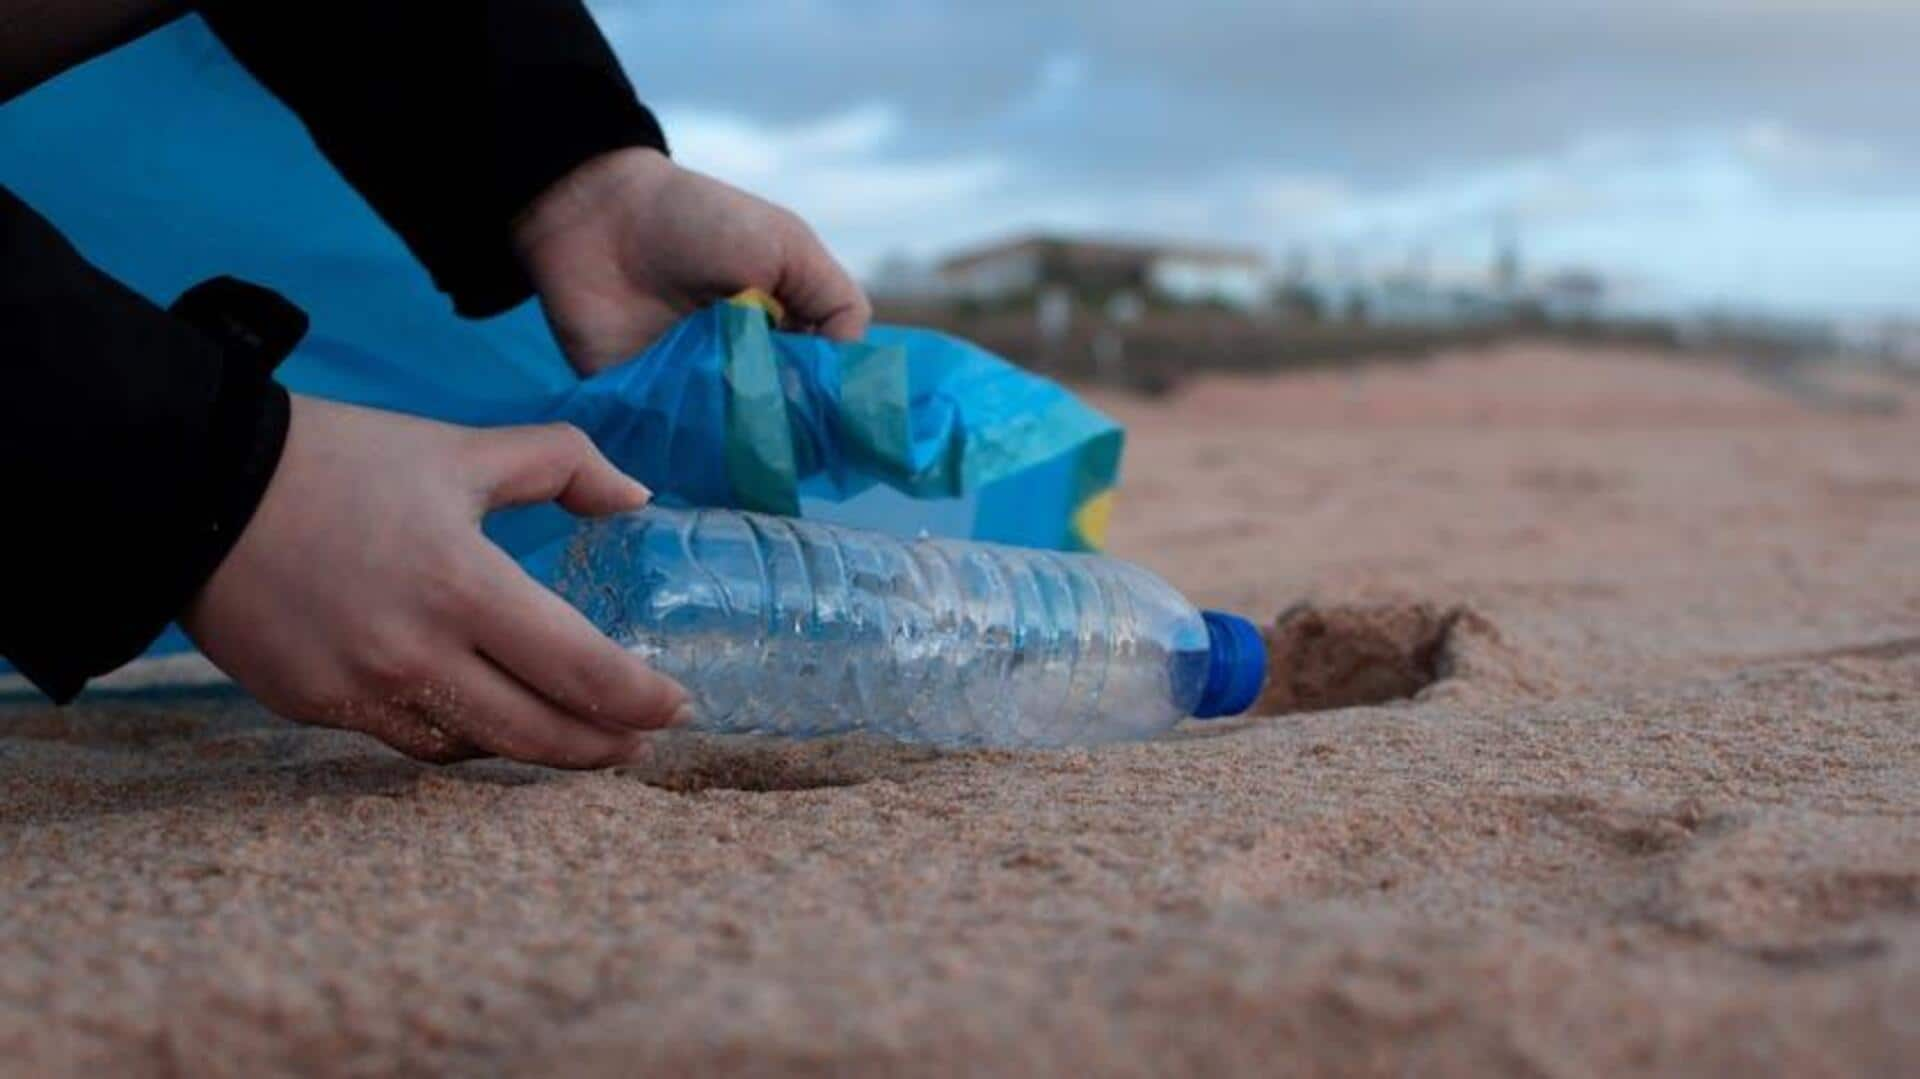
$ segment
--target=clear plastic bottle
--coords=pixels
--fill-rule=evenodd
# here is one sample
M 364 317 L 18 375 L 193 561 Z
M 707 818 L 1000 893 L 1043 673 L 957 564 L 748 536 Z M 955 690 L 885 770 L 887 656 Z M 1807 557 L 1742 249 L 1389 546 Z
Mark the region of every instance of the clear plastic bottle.
M 1164 581 L 1140 568 L 1107 558 L 948 540 L 913 540 L 806 521 L 724 510 L 653 509 L 587 523 L 533 561 L 534 571 L 610 636 L 686 686 L 696 699 L 696 730 L 803 737 L 861 731 L 940 745 L 1059 746 L 1147 738 L 1187 718 L 1237 714 L 1252 705 L 1265 676 L 1265 649 L 1257 628 L 1235 615 L 1198 611 Z

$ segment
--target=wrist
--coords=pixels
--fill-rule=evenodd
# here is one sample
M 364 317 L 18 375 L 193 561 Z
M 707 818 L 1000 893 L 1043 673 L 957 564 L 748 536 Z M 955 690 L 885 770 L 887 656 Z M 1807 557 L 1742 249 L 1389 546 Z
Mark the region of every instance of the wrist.
M 544 254 L 558 237 L 576 234 L 584 226 L 590 228 L 613 208 L 636 205 L 638 200 L 649 200 L 668 180 L 677 167 L 662 151 L 649 146 L 633 146 L 601 154 L 584 161 L 545 189 L 511 222 L 512 245 L 521 262 L 537 280 Z

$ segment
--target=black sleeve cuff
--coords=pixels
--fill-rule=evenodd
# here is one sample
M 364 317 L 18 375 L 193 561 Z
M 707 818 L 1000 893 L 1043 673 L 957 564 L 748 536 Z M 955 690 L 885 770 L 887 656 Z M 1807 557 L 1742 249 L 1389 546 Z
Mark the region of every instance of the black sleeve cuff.
M 68 701 L 92 678 L 134 659 L 185 608 L 246 528 L 279 462 L 288 427 L 289 397 L 271 378 L 272 368 L 306 328 L 303 314 L 269 292 L 226 280 L 195 288 L 169 314 L 85 262 L 50 225 L 0 188 L 0 354 L 7 362 L 8 382 L 0 398 L 0 461 L 6 462 L 7 498 L 20 512 L 0 533 L 0 654 L 56 701 Z
M 621 149 L 645 147 L 667 152 L 665 136 L 652 113 L 635 101 L 582 94 L 572 105 L 557 101 L 553 109 L 566 119 L 556 123 L 528 123 L 523 151 L 502 164 L 505 205 L 513 207 L 508 224 L 549 187 L 592 158 Z M 452 273 L 435 272 L 437 282 L 451 295 L 456 312 L 467 319 L 496 315 L 522 303 L 534 293 L 532 283 L 511 244 L 511 235 L 503 228 L 507 242 L 478 244 L 467 260 L 448 260 Z M 565 86 L 554 86 L 555 96 L 565 93 Z M 490 229 L 481 236 L 495 235 Z
M 73 611 L 67 615 L 97 616 L 96 636 L 48 636 L 40 648 L 30 641 L 8 659 L 56 704 L 69 703 L 90 678 L 113 671 L 136 658 L 182 613 L 234 546 L 250 522 L 279 463 L 288 428 L 291 402 L 287 391 L 276 383 L 242 375 L 223 384 L 207 432 L 210 455 L 221 464 L 211 469 L 193 511 L 184 514 L 177 542 L 155 544 L 162 551 L 178 551 L 176 563 L 152 565 L 154 575 L 145 585 L 126 588 L 121 610 Z M 127 556 L 136 565 L 146 561 L 130 550 Z M 127 544 L 142 542 L 139 536 L 128 536 Z
M 251 521 L 278 466 L 289 429 L 291 396 L 273 378 L 273 372 L 307 333 L 308 321 L 305 313 L 272 290 L 222 276 L 192 287 L 171 306 L 169 314 L 196 329 L 220 348 L 223 360 L 222 380 L 210 410 L 207 431 L 207 478 L 197 526 L 202 533 L 180 571 L 182 594 L 167 597 L 164 604 L 178 616 L 224 560 Z
M 132 529 L 118 537 L 119 551 L 101 549 L 98 537 L 86 537 L 73 551 L 98 550 L 98 557 L 122 559 L 119 567 L 77 567 L 109 582 L 124 575 L 114 595 L 100 595 L 97 588 L 74 587 L 68 595 L 50 597 L 63 606 L 37 628 L 28 626 L 20 644 L 8 657 L 24 676 L 61 705 L 75 697 L 90 678 L 110 672 L 139 656 L 187 606 L 224 559 L 251 520 L 278 465 L 288 430 L 290 402 L 286 389 L 233 364 L 219 388 L 205 434 L 205 472 L 200 477 L 178 477 L 185 502 L 167 534 L 143 535 Z

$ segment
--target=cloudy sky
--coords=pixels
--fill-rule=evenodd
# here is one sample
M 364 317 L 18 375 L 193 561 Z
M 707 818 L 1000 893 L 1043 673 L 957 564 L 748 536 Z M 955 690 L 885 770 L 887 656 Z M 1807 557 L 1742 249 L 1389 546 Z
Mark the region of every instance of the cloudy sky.
M 594 0 L 593 6 L 641 92 L 662 114 L 680 160 L 797 208 L 859 272 L 894 250 L 924 256 L 1031 227 L 1227 240 L 1334 266 L 1388 266 L 1418 258 L 1438 269 L 1484 266 L 1499 228 L 1512 229 L 1532 267 L 1593 266 L 1618 278 L 1630 298 L 1652 305 L 1728 302 L 1840 314 L 1920 310 L 1920 0 L 1403 0 L 1397 3 L 1180 0 L 705 0 Z

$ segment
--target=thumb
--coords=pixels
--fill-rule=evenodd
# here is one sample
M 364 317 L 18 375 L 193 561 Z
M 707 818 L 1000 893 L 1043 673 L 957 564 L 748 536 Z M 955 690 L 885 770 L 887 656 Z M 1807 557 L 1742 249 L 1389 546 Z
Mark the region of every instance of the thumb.
M 555 501 L 575 514 L 595 516 L 638 509 L 651 498 L 650 490 L 615 467 L 577 427 L 563 423 L 507 428 L 482 433 L 479 468 L 486 509 Z

